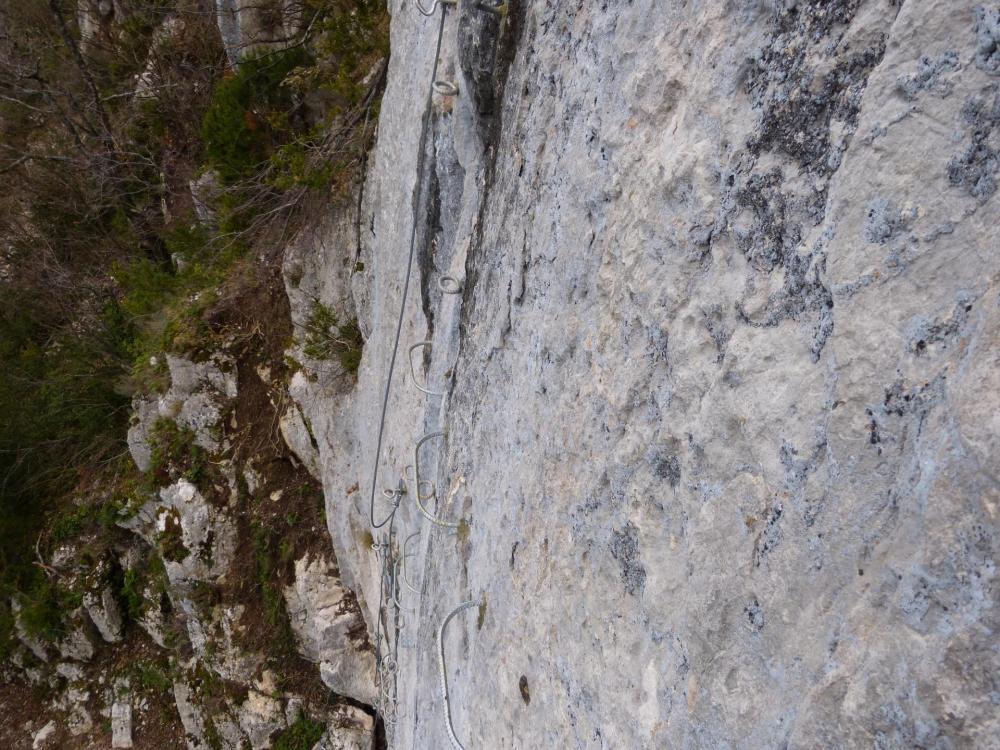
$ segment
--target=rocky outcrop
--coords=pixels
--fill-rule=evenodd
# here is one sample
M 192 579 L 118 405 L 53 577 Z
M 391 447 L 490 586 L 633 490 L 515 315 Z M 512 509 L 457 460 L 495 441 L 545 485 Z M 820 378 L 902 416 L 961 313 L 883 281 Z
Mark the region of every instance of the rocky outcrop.
M 349 706 L 338 706 L 333 711 L 329 723 L 329 729 L 311 750 L 368 750 L 373 746 L 374 734 L 374 723 L 371 717 L 359 709 Z
M 430 82 L 438 23 L 406 3 L 394 8 L 388 82 L 357 226 L 349 210 L 304 234 L 285 260 L 294 320 L 307 321 L 312 298 L 357 317 L 367 340 L 356 386 L 309 366 L 294 396 L 317 441 L 331 533 L 343 579 L 358 591 L 374 632 L 383 577 L 370 543 L 369 496 L 380 521 L 391 508 L 381 494 L 407 476 L 418 438 L 447 428 L 421 455 L 421 476 L 436 482 L 438 516 L 465 523 L 457 535 L 423 522 L 408 489 L 394 523 L 399 540 L 420 529 L 410 562 L 425 596 L 400 591 L 407 612 L 396 672 L 400 720 L 388 729 L 392 748 L 448 745 L 436 685 L 435 634 L 446 613 L 465 600 L 482 603 L 453 621 L 446 647 L 456 733 L 471 747 L 988 746 L 999 730 L 991 675 L 1000 668 L 990 635 L 997 628 L 996 449 L 995 393 L 1000 272 L 990 238 L 997 209 L 995 9 L 981 2 L 803 2 L 606 5 L 514 2 L 504 17 L 468 3 L 447 11 L 438 78 L 456 81 L 458 96 L 433 95 L 430 131 L 422 141 L 420 101 Z M 411 230 L 418 245 L 374 489 L 371 476 Z M 411 384 L 405 352 L 423 340 L 415 374 L 445 397 L 424 395 Z M 463 282 L 461 295 L 441 294 L 441 273 Z
M 16 597 L 11 599 L 11 611 L 14 617 L 15 632 L 20 643 L 26 648 L 39 660 L 46 663 L 49 659 L 48 650 L 45 643 L 41 639 L 29 632 L 24 623 L 21 615 L 22 609 L 22 605 Z
M 132 708 L 130 703 L 126 701 L 116 701 L 111 708 L 112 748 L 133 748 L 132 733 Z
M 279 427 L 282 437 L 289 448 L 302 463 L 313 477 L 318 479 L 322 476 L 319 464 L 319 452 L 313 435 L 310 426 L 303 416 L 298 406 L 293 403 L 282 416 L 279 423 Z M 301 373 L 295 373 L 290 388 L 298 391 L 303 385 Z
M 210 451 L 221 450 L 218 434 L 224 406 L 237 396 L 237 385 L 232 358 L 218 353 L 206 362 L 196 362 L 169 354 L 164 356 L 171 384 L 166 393 L 157 397 L 137 397 L 133 404 L 133 422 L 128 432 L 128 446 L 134 461 L 141 471 L 150 470 L 152 454 L 150 439 L 158 420 L 166 419 L 194 433 L 196 445 Z
M 343 587 L 334 567 L 326 560 L 305 557 L 295 563 L 295 581 L 284 592 L 291 625 L 296 635 L 302 655 L 311 661 L 318 663 L 323 681 L 332 691 L 370 705 L 375 702 L 374 655 L 367 647 L 366 627 L 353 595 Z
M 215 0 L 217 23 L 230 64 L 236 66 L 240 60 L 269 50 L 282 49 L 294 41 L 306 22 L 303 3 L 293 0 L 279 0 L 269 3 L 262 3 L 255 0 Z
M 114 643 L 121 640 L 123 627 L 122 613 L 114 593 L 108 586 L 102 586 L 98 590 L 89 592 L 84 595 L 83 603 L 91 619 L 104 641 Z

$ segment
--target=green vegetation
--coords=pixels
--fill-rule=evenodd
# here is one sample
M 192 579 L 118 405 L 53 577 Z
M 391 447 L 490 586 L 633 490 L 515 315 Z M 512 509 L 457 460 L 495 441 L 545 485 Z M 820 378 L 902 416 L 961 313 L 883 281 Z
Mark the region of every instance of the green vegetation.
M 335 359 L 340 363 L 344 370 L 352 374 L 356 374 L 361 360 L 364 341 L 356 319 L 341 324 L 333 310 L 319 301 L 315 301 L 308 321 L 305 326 L 305 334 L 303 342 L 303 352 L 312 359 L 322 360 Z
M 21 608 L 18 618 L 25 632 L 31 637 L 50 642 L 57 641 L 63 634 L 63 615 L 81 603 L 80 597 L 63 589 L 45 577 L 40 576 L 31 587 L 19 594 L 18 598 Z
M 281 541 L 273 529 L 269 529 L 256 522 L 251 529 L 256 567 L 257 584 L 263 601 L 266 622 L 275 633 L 280 644 L 287 647 L 295 642 L 286 610 L 284 597 L 282 592 L 281 571 L 289 566 L 294 555 L 294 549 L 285 541 Z
M 152 661 L 141 661 L 135 664 L 133 671 L 135 682 L 140 689 L 156 694 L 168 691 L 172 688 L 172 682 L 168 672 Z
M 134 621 L 140 618 L 144 609 L 143 582 L 140 572 L 137 568 L 130 568 L 124 572 L 121 592 L 121 597 L 125 605 L 125 611 L 130 620 Z
M 190 551 L 183 542 L 183 531 L 178 513 L 175 509 L 163 510 L 163 530 L 158 536 L 157 541 L 162 559 L 180 563 L 190 555 Z
M 172 419 L 161 417 L 154 424 L 150 432 L 151 460 L 148 476 L 152 487 L 169 485 L 175 478 L 183 478 L 196 484 L 206 471 L 208 457 L 206 451 L 195 443 L 195 433 L 180 426 Z
M 348 184 L 374 129 L 377 107 L 375 63 L 387 55 L 388 17 L 382 0 L 302 0 L 308 31 L 287 50 L 265 52 L 228 72 L 214 17 L 193 0 L 135 0 L 86 48 L 80 38 L 75 2 L 27 0 L 0 8 L 5 28 L 0 53 L 0 166 L 6 184 L 0 200 L 0 652 L 7 647 L 13 627 L 12 595 L 22 603 L 22 622 L 40 637 L 56 637 L 59 611 L 68 596 L 41 566 L 57 544 L 81 542 L 93 560 L 117 532 L 117 523 L 135 513 L 158 485 L 178 476 L 202 482 L 211 465 L 188 433 L 165 421 L 154 432 L 154 468 L 144 479 L 130 466 L 125 441 L 132 396 L 168 387 L 164 352 L 201 355 L 218 347 L 221 335 L 211 316 L 235 271 L 253 261 L 251 250 L 272 228 L 285 226 L 305 195 L 328 195 Z M 358 368 L 362 341 L 355 322 L 333 323 L 315 343 L 352 373 Z M 216 201 L 217 227 L 194 221 L 188 183 L 203 170 L 218 170 L 221 184 Z M 120 593 L 133 619 L 141 612 L 142 571 L 126 571 Z M 188 552 L 179 541 L 179 526 L 169 521 L 159 544 L 166 559 L 182 559 Z M 148 93 L 135 96 L 137 75 Z M 279 544 L 266 552 L 280 559 Z
M 321 722 L 313 720 L 301 714 L 293 723 L 276 738 L 272 746 L 273 750 L 310 750 L 322 737 L 325 731 L 325 727 Z
M 290 122 L 295 104 L 290 90 L 281 85 L 292 69 L 311 63 L 305 50 L 299 47 L 252 58 L 243 62 L 235 74 L 222 80 L 215 88 L 209 108 L 202 122 L 201 134 L 207 165 L 217 170 L 225 183 L 230 184 L 253 175 L 267 160 L 274 146 L 290 128 Z

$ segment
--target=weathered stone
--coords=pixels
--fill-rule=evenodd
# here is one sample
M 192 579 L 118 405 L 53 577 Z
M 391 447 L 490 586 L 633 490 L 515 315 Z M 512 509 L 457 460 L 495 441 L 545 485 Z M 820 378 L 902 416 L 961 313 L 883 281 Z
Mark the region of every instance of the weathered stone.
M 172 384 L 166 393 L 155 398 L 137 397 L 133 402 L 133 415 L 127 438 L 130 452 L 138 468 L 142 471 L 150 469 L 151 455 L 150 438 L 157 421 L 164 418 L 173 420 L 180 427 L 194 433 L 194 443 L 209 451 L 218 451 L 221 447 L 217 434 L 224 412 L 224 406 L 237 396 L 237 386 L 234 361 L 226 355 L 216 353 L 209 360 L 197 363 L 168 353 L 165 358 Z
M 281 417 L 279 423 L 280 432 L 287 446 L 299 459 L 313 477 L 320 479 L 319 455 L 313 435 L 298 406 L 292 404 Z M 296 373 L 295 378 L 301 377 L 301 373 Z
M 368 646 L 364 621 L 353 597 L 342 585 L 333 566 L 325 560 L 305 557 L 295 562 L 295 581 L 284 592 L 289 619 L 303 657 L 320 664 L 320 675 L 325 684 L 335 692 L 369 704 L 374 703 L 374 655 Z
M 62 662 L 56 665 L 56 673 L 70 682 L 81 682 L 84 678 L 84 672 L 79 666 L 71 662 Z
M 370 716 L 353 706 L 336 706 L 328 720 L 328 730 L 312 750 L 368 750 L 372 747 L 374 728 L 374 723 Z
M 77 687 L 70 687 L 56 705 L 67 712 L 66 725 L 69 732 L 72 736 L 77 737 L 84 735 L 92 731 L 94 723 L 86 705 L 90 698 L 90 692 Z
M 133 748 L 132 731 L 132 707 L 130 702 L 126 700 L 114 702 L 111 708 L 112 748 Z
M 164 594 L 154 586 L 146 586 L 143 591 L 143 600 L 146 604 L 138 620 L 140 626 L 159 647 L 166 647 L 166 622 L 163 611 L 161 598 Z
M 271 3 L 263 4 L 254 0 L 216 0 L 216 18 L 228 59 L 234 67 L 244 58 L 259 54 L 264 51 L 280 49 L 288 45 L 302 29 L 304 21 L 303 6 L 295 0 L 281 0 Z
M 218 172 L 210 170 L 205 172 L 196 179 L 190 181 L 189 188 L 197 217 L 202 224 L 209 227 L 215 226 L 217 219 L 216 205 L 221 193 L 221 184 Z
M 122 613 L 114 592 L 109 586 L 103 586 L 99 590 L 86 593 L 83 600 L 84 606 L 102 638 L 109 643 L 114 643 L 120 641 L 122 637 L 123 623 Z
M 15 622 L 15 630 L 18 640 L 36 657 L 43 662 L 47 662 L 49 658 L 48 652 L 44 643 L 37 637 L 29 633 L 24 624 L 20 615 L 23 608 L 16 597 L 11 599 L 11 609 Z
M 186 681 L 174 681 L 173 686 L 174 699 L 185 734 L 185 740 L 189 750 L 206 750 L 210 747 L 206 741 L 205 732 L 205 722 L 202 710 L 197 704 L 191 687 Z
M 57 731 L 57 726 L 54 720 L 50 720 L 40 729 L 34 733 L 32 740 L 32 750 L 41 750 L 51 746 L 55 739 L 55 735 Z
M 285 727 L 285 723 L 280 701 L 255 691 L 250 691 L 246 700 L 241 706 L 239 712 L 239 724 L 243 732 L 248 739 L 253 750 L 260 750 L 269 747 L 272 736 Z
M 359 320 L 366 346 L 356 385 L 345 386 L 307 362 L 292 392 L 318 443 L 328 519 L 342 581 L 358 592 L 369 624 L 377 622 L 383 574 L 370 549 L 369 498 L 374 490 L 376 521 L 390 512 L 381 490 L 396 487 L 420 435 L 447 427 L 449 435 L 421 452 L 421 477 L 436 482 L 436 515 L 468 522 L 456 539 L 423 521 L 407 495 L 395 519 L 396 542 L 420 529 L 409 564 L 423 597 L 401 588 L 406 625 L 396 673 L 405 717 L 388 729 L 390 747 L 447 747 L 434 660 L 426 657 L 443 617 L 470 597 L 484 606 L 455 617 L 445 643 L 456 732 L 469 746 L 492 747 L 962 747 L 989 746 L 1000 731 L 995 699 L 997 604 L 997 343 L 1000 265 L 992 245 L 1000 179 L 996 12 L 989 2 L 837 0 L 831 2 L 563 4 L 511 2 L 507 20 L 475 17 L 472 2 L 448 11 L 437 77 L 458 81 L 458 97 L 433 97 L 430 130 L 421 152 L 422 95 L 430 81 L 438 26 L 406 3 L 394 8 L 390 68 L 360 216 L 337 215 L 303 233 L 286 254 L 285 279 L 296 326 L 306 325 L 312 299 Z M 413 221 L 417 246 L 375 488 L 369 484 Z M 415 353 L 416 375 L 445 398 L 417 392 L 404 359 L 409 346 L 426 339 L 434 348 Z M 462 295 L 440 294 L 442 272 L 462 280 Z

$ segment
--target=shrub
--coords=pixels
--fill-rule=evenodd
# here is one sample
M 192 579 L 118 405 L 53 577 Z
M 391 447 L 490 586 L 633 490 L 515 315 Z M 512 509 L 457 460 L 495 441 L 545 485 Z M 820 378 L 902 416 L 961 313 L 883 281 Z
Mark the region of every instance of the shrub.
M 121 591 L 121 597 L 125 604 L 125 608 L 129 618 L 134 621 L 139 619 L 142 614 L 144 606 L 143 589 L 143 581 L 139 570 L 133 567 L 125 571 L 123 577 Z
M 322 737 L 325 731 L 324 725 L 320 722 L 309 718 L 301 714 L 288 728 L 279 734 L 272 746 L 273 750 L 311 750 Z
M 286 129 L 290 114 L 295 105 L 291 92 L 280 84 L 295 67 L 309 62 L 309 56 L 301 46 L 287 50 L 268 53 L 243 61 L 235 74 L 221 81 L 215 88 L 211 102 L 202 122 L 201 136 L 207 163 L 218 171 L 226 184 L 231 184 L 254 173 L 268 158 L 271 148 Z
M 207 452 L 195 443 L 195 434 L 167 417 L 160 417 L 154 424 L 150 433 L 151 457 L 149 476 L 153 484 L 157 486 L 168 484 L 176 476 L 180 476 L 195 484 L 200 479 L 207 465 Z
M 33 586 L 19 596 L 21 610 L 18 618 L 27 635 L 51 642 L 62 636 L 64 627 L 62 617 L 64 611 L 71 608 L 69 594 L 43 576 L 38 576 Z
M 356 320 L 340 323 L 334 311 L 328 306 L 316 301 L 306 324 L 303 345 L 303 352 L 312 359 L 320 360 L 337 359 L 345 371 L 355 375 L 360 365 L 364 342 L 360 329 Z

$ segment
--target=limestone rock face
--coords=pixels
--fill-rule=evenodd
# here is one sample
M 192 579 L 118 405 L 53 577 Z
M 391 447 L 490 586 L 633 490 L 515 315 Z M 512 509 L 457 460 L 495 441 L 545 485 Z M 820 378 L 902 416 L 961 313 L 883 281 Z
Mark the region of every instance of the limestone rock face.
M 91 619 L 104 641 L 111 643 L 120 641 L 122 637 L 123 623 L 122 613 L 114 592 L 110 587 L 104 586 L 97 590 L 84 595 L 83 603 Z
M 112 742 L 111 744 L 112 748 L 133 748 L 132 731 L 132 709 L 131 704 L 127 701 L 117 701 L 112 705 L 111 712 Z
M 374 728 L 374 723 L 370 717 L 359 709 L 352 706 L 337 706 L 329 720 L 329 728 L 322 738 L 311 750 L 368 750 L 372 747 Z
M 303 656 L 320 665 L 321 678 L 332 691 L 370 705 L 374 703 L 375 669 L 374 655 L 365 647 L 366 633 L 365 623 L 353 597 L 342 585 L 334 567 L 324 559 L 311 560 L 307 557 L 295 562 L 295 580 L 284 592 L 289 618 Z
M 58 644 L 58 649 L 63 658 L 72 659 L 79 661 L 89 661 L 93 656 L 94 652 L 94 648 L 82 625 L 78 625 L 66 633 L 66 634 Z
M 237 384 L 233 361 L 227 355 L 217 354 L 207 361 L 197 363 L 168 353 L 165 357 L 172 385 L 166 393 L 156 398 L 137 397 L 133 404 L 133 422 L 128 432 L 128 446 L 134 461 L 141 471 L 147 471 L 151 464 L 150 436 L 156 422 L 162 418 L 171 419 L 180 427 L 195 433 L 195 443 L 206 450 L 215 451 L 221 447 L 214 431 L 223 416 L 223 406 L 237 396 Z
M 208 503 L 195 486 L 186 480 L 182 479 L 160 491 L 160 502 L 156 504 L 155 513 L 156 533 L 160 536 L 174 534 L 179 544 L 175 555 L 164 561 L 168 576 L 175 582 L 188 579 L 207 580 L 220 576 L 228 569 L 234 552 L 235 542 L 235 529 L 231 518 Z
M 190 182 L 189 187 L 195 211 L 199 221 L 205 226 L 214 226 L 217 220 L 216 203 L 222 191 L 221 178 L 217 171 L 209 170 Z
M 285 719 L 283 710 L 280 702 L 269 695 L 250 689 L 247 699 L 239 711 L 239 725 L 248 739 L 253 750 L 263 750 L 270 747 L 270 740 L 273 735 L 285 727 Z
M 314 441 L 309 424 L 305 420 L 298 406 L 293 404 L 287 410 L 278 423 L 282 437 L 289 448 L 302 463 L 313 477 L 320 478 L 319 453 Z M 297 373 L 292 379 L 301 378 L 301 373 Z
M 279 49 L 287 45 L 302 30 L 304 23 L 303 5 L 295 0 L 280 0 L 270 3 L 261 3 L 254 0 L 215 0 L 217 22 L 229 62 L 235 66 L 242 59 L 269 50 Z
M 383 577 L 366 535 L 381 408 L 414 220 L 417 246 L 375 488 L 377 521 L 392 509 L 381 494 L 405 476 L 420 436 L 448 428 L 421 452 L 421 476 L 436 483 L 438 517 L 467 523 L 457 536 L 427 523 L 405 495 L 393 527 L 398 541 L 420 529 L 409 564 L 423 594 L 401 593 L 407 615 L 396 669 L 400 720 L 388 729 L 391 747 L 446 747 L 433 640 L 445 615 L 464 600 L 482 603 L 452 620 L 445 645 L 456 734 L 471 747 L 990 747 L 1000 733 L 998 704 L 998 364 L 1000 273 L 994 227 L 1000 211 L 1000 101 L 995 4 L 964 0 L 899 3 L 890 0 L 573 4 L 525 0 L 500 17 L 465 3 L 448 11 L 437 78 L 457 81 L 458 97 L 433 95 L 430 131 L 421 152 L 421 121 L 440 18 L 424 19 L 410 3 L 393 4 L 392 57 L 357 235 L 349 216 L 331 218 L 286 259 L 286 282 L 297 322 L 308 316 L 307 293 L 356 316 L 367 340 L 356 386 L 317 373 L 293 393 L 317 440 L 331 534 L 343 580 L 357 591 L 374 634 Z M 405 351 L 422 340 L 433 344 L 414 355 L 417 379 L 446 396 L 428 396 L 413 388 Z M 461 281 L 461 294 L 441 294 L 441 273 Z

